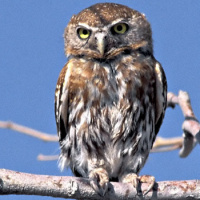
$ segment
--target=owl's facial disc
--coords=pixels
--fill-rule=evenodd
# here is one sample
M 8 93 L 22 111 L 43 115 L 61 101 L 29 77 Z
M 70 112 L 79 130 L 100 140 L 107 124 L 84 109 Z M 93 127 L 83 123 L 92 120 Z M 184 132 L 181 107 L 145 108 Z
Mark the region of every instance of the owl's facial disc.
M 84 23 L 79 23 L 75 30 L 79 41 L 74 49 L 78 49 L 81 48 L 82 50 L 81 55 L 98 59 L 102 59 L 111 58 L 117 56 L 127 48 L 129 48 L 127 42 L 124 42 L 124 38 L 126 37 L 126 33 L 128 32 L 129 28 L 128 22 L 125 22 L 120 20 L 116 21 L 116 19 L 114 22 L 109 25 L 104 25 L 103 23 L 101 27 L 96 27 L 90 26 Z

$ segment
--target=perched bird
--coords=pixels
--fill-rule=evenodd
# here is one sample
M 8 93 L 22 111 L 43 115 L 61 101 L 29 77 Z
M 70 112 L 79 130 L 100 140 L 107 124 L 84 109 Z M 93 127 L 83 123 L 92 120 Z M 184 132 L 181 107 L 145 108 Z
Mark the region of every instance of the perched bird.
M 155 181 L 154 176 L 139 176 L 139 173 L 146 161 L 156 136 L 162 123 L 166 107 L 167 84 L 165 75 L 161 65 L 154 57 L 153 53 L 152 36 L 151 27 L 144 14 L 123 5 L 112 3 L 99 3 L 85 9 L 76 15 L 73 15 L 64 33 L 65 47 L 65 52 L 69 60 L 62 70 L 58 79 L 55 94 L 55 112 L 57 128 L 61 150 L 59 163 L 61 168 L 70 167 L 75 176 L 89 178 L 91 185 L 99 194 L 104 195 L 108 188 L 109 181 L 115 181 L 132 183 L 135 188 L 140 181 L 150 183 L 149 191 L 152 187 Z

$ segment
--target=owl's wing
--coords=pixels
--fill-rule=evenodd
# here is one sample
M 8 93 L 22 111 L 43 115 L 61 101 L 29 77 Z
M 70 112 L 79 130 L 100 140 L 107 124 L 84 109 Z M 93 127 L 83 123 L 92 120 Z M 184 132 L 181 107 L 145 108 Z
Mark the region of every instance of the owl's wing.
M 158 61 L 156 61 L 154 66 L 156 79 L 156 121 L 155 130 L 156 134 L 157 134 L 159 130 L 163 120 L 167 104 L 167 83 L 165 74 L 163 69 L 161 65 Z
M 69 64 L 68 62 L 62 70 L 61 70 L 57 83 L 55 93 L 55 115 L 57 127 L 57 131 L 60 143 L 65 137 L 66 137 L 68 124 L 68 102 L 68 88 L 67 90 L 68 80 L 67 73 L 69 73 Z

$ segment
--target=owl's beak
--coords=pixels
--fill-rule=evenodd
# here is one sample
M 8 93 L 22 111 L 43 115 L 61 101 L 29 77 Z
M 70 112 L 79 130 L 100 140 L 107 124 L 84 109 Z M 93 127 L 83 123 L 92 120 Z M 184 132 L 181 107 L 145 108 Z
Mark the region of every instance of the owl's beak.
M 102 56 L 104 56 L 106 44 L 106 34 L 104 33 L 100 32 L 98 33 L 97 33 L 95 37 L 97 44 L 97 48 L 101 55 Z

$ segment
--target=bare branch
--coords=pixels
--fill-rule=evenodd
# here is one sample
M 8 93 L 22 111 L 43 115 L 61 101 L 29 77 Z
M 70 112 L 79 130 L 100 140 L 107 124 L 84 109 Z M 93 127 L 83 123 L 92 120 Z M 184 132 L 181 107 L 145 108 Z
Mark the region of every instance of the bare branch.
M 182 147 L 183 139 L 182 137 L 168 138 L 157 137 L 152 149 L 151 152 L 161 152 L 170 151 L 174 150 L 179 149 Z
M 172 107 L 173 108 L 177 105 L 175 104 L 179 104 L 178 98 L 174 93 L 170 92 L 168 92 L 167 95 L 167 107 Z
M 60 155 L 47 155 L 39 154 L 37 158 L 39 161 L 47 161 L 58 160 L 59 156 Z
M 98 200 L 102 199 L 113 200 L 122 200 L 144 199 L 184 199 L 200 199 L 200 180 L 180 181 L 165 181 L 156 183 L 152 191 L 150 191 L 147 195 L 143 197 L 139 196 L 134 188 L 129 184 L 125 184 L 114 182 L 110 183 L 109 189 L 104 198 L 95 193 L 95 191 L 90 187 L 89 180 L 84 178 L 68 177 L 53 176 L 43 175 L 37 175 L 18 172 L 8 170 L 4 169 L 0 169 L 0 195 L 13 194 L 22 195 L 35 195 L 57 197 L 68 198 L 89 199 Z M 144 183 L 142 186 L 143 193 L 148 187 L 148 185 Z
M 155 148 L 155 149 L 160 147 L 167 146 L 172 146 L 177 145 L 175 146 L 179 145 L 177 146 L 182 146 L 183 139 L 180 137 L 171 138 L 167 138 L 157 137 L 155 142 L 154 143 L 153 148 Z
M 53 142 L 58 141 L 58 139 L 57 135 L 53 135 L 49 134 L 29 128 L 30 127 L 23 126 L 13 122 L 9 121 L 0 121 L 0 128 L 4 128 L 13 130 L 30 136 L 35 137 L 44 141 Z
M 179 104 L 185 118 L 185 119 L 182 125 L 183 132 L 183 141 L 181 149 L 179 153 L 180 157 L 187 157 L 190 153 L 197 143 L 198 140 L 199 144 L 200 144 L 200 126 L 199 122 L 195 116 L 193 111 L 188 93 L 183 91 L 179 91 L 178 97 L 172 93 L 168 93 L 167 97 L 168 101 L 168 106 L 175 107 L 176 104 Z

